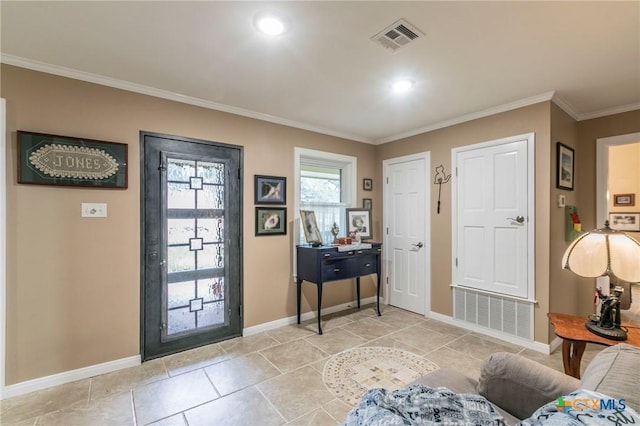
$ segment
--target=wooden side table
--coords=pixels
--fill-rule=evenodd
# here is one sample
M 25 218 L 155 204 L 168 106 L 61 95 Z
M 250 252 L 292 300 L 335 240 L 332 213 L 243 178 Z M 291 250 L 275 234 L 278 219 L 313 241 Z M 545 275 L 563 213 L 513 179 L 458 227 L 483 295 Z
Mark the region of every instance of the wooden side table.
M 623 341 L 618 341 L 605 338 L 597 335 L 586 329 L 585 324 L 587 317 L 555 313 L 548 313 L 548 316 L 554 328 L 555 334 L 563 339 L 562 344 L 563 365 L 565 373 L 579 379 L 580 377 L 580 367 L 581 359 L 586 347 L 586 343 L 594 343 L 609 346 L 624 342 L 631 345 L 640 347 L 640 330 L 629 324 L 623 322 L 622 325 L 628 327 L 627 336 L 627 340 Z

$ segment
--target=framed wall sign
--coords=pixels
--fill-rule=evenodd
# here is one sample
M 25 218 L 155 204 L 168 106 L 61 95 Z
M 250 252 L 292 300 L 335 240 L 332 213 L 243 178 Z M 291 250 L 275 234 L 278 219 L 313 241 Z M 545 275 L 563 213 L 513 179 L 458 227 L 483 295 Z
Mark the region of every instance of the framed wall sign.
M 286 204 L 286 178 L 273 176 L 255 175 L 254 180 L 255 204 L 261 204 L 284 205 Z
M 127 144 L 37 133 L 22 131 L 17 131 L 18 145 L 18 183 L 25 184 L 58 185 L 85 187 L 126 189 L 128 184 L 127 169 Z
M 557 141 L 557 176 L 556 187 L 561 189 L 572 190 L 574 189 L 574 149 L 571 148 Z
M 286 207 L 278 208 L 270 207 L 256 207 L 255 210 L 256 215 L 255 232 L 255 236 L 276 235 L 286 235 L 287 218 L 286 211 Z

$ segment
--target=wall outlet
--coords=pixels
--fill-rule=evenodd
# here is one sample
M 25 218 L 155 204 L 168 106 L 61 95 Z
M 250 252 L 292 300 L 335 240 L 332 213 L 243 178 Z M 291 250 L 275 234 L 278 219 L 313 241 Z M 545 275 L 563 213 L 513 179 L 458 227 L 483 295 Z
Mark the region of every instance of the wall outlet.
M 558 208 L 562 208 L 565 207 L 565 196 L 563 195 L 558 195 L 557 200 L 557 206 Z
M 94 218 L 103 217 L 107 217 L 107 203 L 81 203 L 81 216 L 84 217 Z

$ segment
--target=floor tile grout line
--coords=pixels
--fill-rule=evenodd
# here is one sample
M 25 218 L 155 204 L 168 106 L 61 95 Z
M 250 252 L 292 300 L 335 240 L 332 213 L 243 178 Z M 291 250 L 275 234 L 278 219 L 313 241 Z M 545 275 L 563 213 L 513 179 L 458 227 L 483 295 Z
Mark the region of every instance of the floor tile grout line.
M 132 388 L 130 391 L 129 389 L 130 399 L 131 408 L 133 416 L 133 426 L 138 426 L 136 408 L 135 409 L 134 393 Z
M 258 391 L 267 402 L 275 411 L 282 419 L 284 422 L 283 424 L 289 423 L 285 417 L 272 402 L 262 390 L 263 389 L 260 389 L 258 385 L 254 385 L 253 387 Z

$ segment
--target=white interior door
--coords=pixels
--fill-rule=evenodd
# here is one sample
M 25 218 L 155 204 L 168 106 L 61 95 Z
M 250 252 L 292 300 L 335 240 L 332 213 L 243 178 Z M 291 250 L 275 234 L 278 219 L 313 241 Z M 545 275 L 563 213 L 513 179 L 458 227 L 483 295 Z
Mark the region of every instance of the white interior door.
M 385 217 L 384 221 L 385 233 L 385 250 L 388 304 L 424 315 L 429 310 L 430 278 L 430 242 L 428 225 L 430 221 L 427 192 L 428 188 L 429 152 L 417 155 L 384 161 L 385 184 L 384 191 Z
M 456 207 L 454 214 L 455 239 L 454 254 L 457 266 L 454 266 L 454 284 L 517 297 L 532 297 L 529 286 L 529 240 L 531 231 L 529 197 L 528 142 L 534 135 L 526 135 L 491 142 L 458 150 L 454 155 L 457 174 L 455 181 Z

